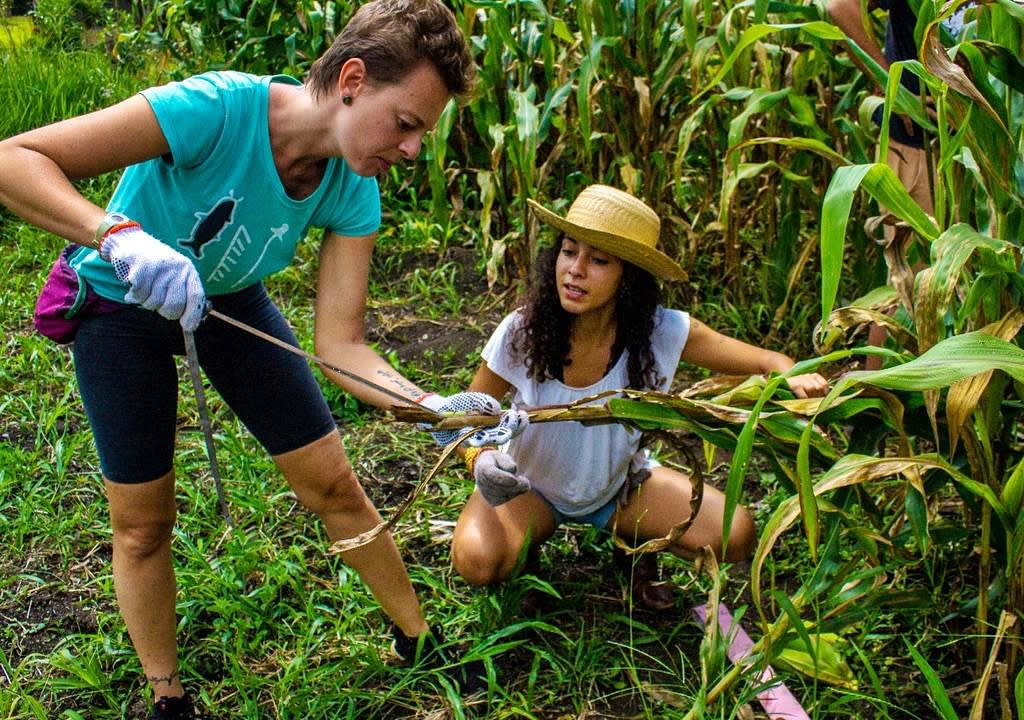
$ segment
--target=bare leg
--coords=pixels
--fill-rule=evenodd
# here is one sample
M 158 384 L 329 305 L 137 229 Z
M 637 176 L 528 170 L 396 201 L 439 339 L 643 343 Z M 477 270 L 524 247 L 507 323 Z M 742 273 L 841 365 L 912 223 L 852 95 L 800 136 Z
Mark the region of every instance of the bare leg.
M 533 492 L 527 492 L 497 507 L 491 506 L 478 491 L 474 491 L 458 519 L 452 545 L 452 558 L 455 569 L 470 584 L 480 586 L 492 584 L 507 579 L 512 572 L 524 544 L 529 536 L 531 544 L 540 544 L 554 533 L 554 518 L 546 502 Z
M 318 515 L 332 540 L 347 538 L 374 528 L 382 519 L 360 485 L 345 454 L 341 439 L 337 432 L 332 433 L 300 449 L 273 457 L 302 504 Z M 386 613 L 407 636 L 414 637 L 424 633 L 428 628 L 399 552 L 390 533 L 383 533 L 367 545 L 341 554 L 343 560 L 358 572 Z
M 175 484 L 173 471 L 158 479 L 147 483 L 125 485 L 104 481 L 109 502 L 113 535 L 113 557 L 112 562 L 115 592 L 120 611 L 155 697 L 166 696 L 175 697 L 184 694 L 178 674 L 175 607 L 175 579 L 170 550 L 171 536 L 176 514 L 174 496 Z
M 672 528 L 689 517 L 689 506 L 692 490 L 691 480 L 688 476 L 666 467 L 652 468 L 652 474 L 642 485 L 631 493 L 625 506 L 618 509 L 613 519 L 619 536 L 631 543 L 666 536 Z M 723 493 L 705 484 L 702 502 L 697 516 L 689 528 L 670 550 L 679 557 L 694 558 L 704 546 L 710 546 L 721 560 L 722 554 L 722 535 L 725 499 Z M 746 559 L 752 553 L 756 537 L 754 523 L 748 511 L 740 505 L 735 511 L 731 525 L 729 542 L 725 559 L 731 561 Z

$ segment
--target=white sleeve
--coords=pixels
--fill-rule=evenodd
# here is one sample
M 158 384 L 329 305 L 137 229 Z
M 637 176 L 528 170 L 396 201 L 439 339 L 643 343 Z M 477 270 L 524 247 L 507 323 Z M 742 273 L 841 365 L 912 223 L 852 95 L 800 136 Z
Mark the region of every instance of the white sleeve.
M 522 317 L 519 312 L 515 311 L 506 316 L 493 332 L 480 355 L 486 363 L 488 368 L 515 387 L 520 388 L 526 378 L 525 363 L 513 356 L 511 337 L 514 330 L 521 325 Z
M 682 352 L 687 342 L 690 328 L 690 316 L 686 312 L 658 307 L 652 343 L 652 350 L 658 370 L 658 376 L 663 379 L 658 389 L 664 391 L 668 390 L 679 364 Z

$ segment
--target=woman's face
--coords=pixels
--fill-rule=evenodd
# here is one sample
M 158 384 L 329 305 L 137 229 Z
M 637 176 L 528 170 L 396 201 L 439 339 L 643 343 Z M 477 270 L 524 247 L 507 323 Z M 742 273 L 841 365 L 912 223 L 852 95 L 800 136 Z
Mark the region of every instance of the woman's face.
M 420 151 L 423 135 L 433 128 L 450 98 L 447 88 L 432 64 L 425 61 L 418 65 L 399 83 L 384 85 L 376 85 L 364 80 L 355 91 L 348 92 L 353 102 L 341 108 L 345 121 L 343 156 L 353 171 L 362 176 L 375 176 L 385 174 L 392 165 L 415 158 Z
M 613 307 L 623 271 L 623 263 L 621 259 L 565 235 L 562 240 L 555 267 L 557 291 L 562 308 L 567 312 L 577 315 Z

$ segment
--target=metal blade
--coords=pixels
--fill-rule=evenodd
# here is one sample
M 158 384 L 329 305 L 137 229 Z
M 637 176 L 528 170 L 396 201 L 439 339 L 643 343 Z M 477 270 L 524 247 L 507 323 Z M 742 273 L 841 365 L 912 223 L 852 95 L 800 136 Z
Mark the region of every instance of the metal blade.
M 438 414 L 419 404 L 414 400 L 380 385 L 352 372 L 339 367 L 303 350 L 242 322 L 211 308 L 206 313 L 207 314 L 256 336 L 285 350 L 313 362 L 322 367 L 356 381 L 365 386 L 398 401 L 403 404 L 431 412 L 439 419 L 444 416 Z
M 183 331 L 187 362 L 195 394 L 211 472 L 214 481 L 221 512 L 229 528 L 234 526 L 224 492 L 217 460 L 211 423 L 200 372 L 198 357 L 193 332 Z

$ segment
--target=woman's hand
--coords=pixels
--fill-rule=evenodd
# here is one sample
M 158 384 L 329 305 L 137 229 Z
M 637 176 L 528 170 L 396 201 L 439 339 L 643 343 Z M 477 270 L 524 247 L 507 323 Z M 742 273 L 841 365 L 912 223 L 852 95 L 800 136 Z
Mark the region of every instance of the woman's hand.
M 473 468 L 474 479 L 481 494 L 491 506 L 498 506 L 531 489 L 531 484 L 527 476 L 517 473 L 517 464 L 509 454 L 493 449 L 483 450 L 476 459 Z
M 465 442 L 474 447 L 504 444 L 522 432 L 530 423 L 526 412 L 518 410 L 514 407 L 503 411 L 497 400 L 487 393 L 473 391 L 459 393 L 446 397 L 432 393 L 419 400 L 421 404 L 439 414 L 464 413 L 486 415 L 502 415 L 499 423 L 495 426 L 481 429 L 471 435 Z M 444 446 L 456 439 L 463 431 L 458 430 L 430 431 L 437 444 Z
M 140 229 L 136 226 L 107 235 L 103 240 L 100 251 L 102 257 L 112 264 L 118 279 L 130 285 L 124 300 L 156 312 L 167 319 L 178 320 L 185 331 L 194 331 L 202 319 L 206 304 L 204 289 L 196 268 L 188 258 Z
M 823 396 L 828 392 L 829 388 L 828 382 L 824 377 L 817 373 L 808 373 L 791 377 L 787 379 L 789 387 L 798 398 L 818 397 Z

